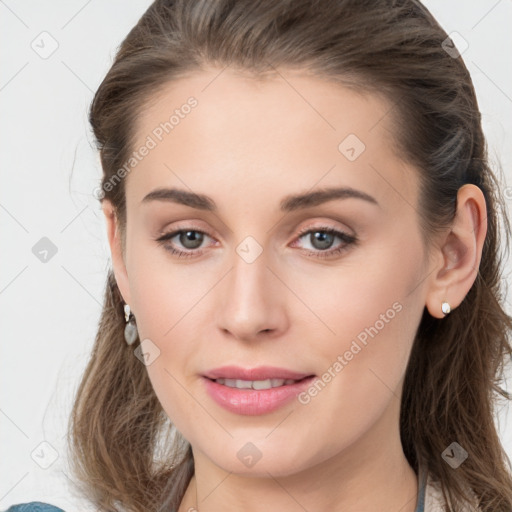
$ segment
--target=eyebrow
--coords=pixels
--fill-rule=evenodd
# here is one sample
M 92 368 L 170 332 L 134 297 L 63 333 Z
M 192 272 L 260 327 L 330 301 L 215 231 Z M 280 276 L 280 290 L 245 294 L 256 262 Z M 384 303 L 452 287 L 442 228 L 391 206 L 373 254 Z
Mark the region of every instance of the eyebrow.
M 310 192 L 286 196 L 280 203 L 280 210 L 284 212 L 289 212 L 314 206 L 336 199 L 342 199 L 353 198 L 360 199 L 378 206 L 379 204 L 375 198 L 361 191 L 348 187 L 340 187 L 336 188 L 326 188 Z M 206 195 L 175 188 L 158 188 L 147 194 L 142 200 L 140 204 L 146 204 L 155 201 L 160 201 L 171 202 L 184 205 L 193 208 L 206 211 L 217 212 L 217 206 L 214 200 Z

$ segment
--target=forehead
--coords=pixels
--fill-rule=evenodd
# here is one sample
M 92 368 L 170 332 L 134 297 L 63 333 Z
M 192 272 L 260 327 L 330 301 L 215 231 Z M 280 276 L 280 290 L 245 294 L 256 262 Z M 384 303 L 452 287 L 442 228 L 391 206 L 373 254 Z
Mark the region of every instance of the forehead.
M 168 121 L 175 113 L 172 130 L 175 139 L 186 135 L 186 125 L 194 124 L 194 130 L 202 129 L 198 135 L 209 135 L 203 142 L 225 134 L 241 139 L 250 135 L 257 135 L 273 138 L 277 135 L 281 138 L 293 136 L 300 129 L 302 137 L 328 136 L 326 142 L 336 141 L 347 132 L 352 133 L 369 142 L 385 137 L 388 143 L 393 142 L 389 125 L 392 119 L 389 101 L 382 95 L 372 94 L 313 76 L 297 70 L 277 70 L 273 75 L 260 77 L 229 68 L 221 69 L 209 68 L 164 84 L 152 95 L 140 113 L 136 128 L 137 135 L 142 136 L 152 132 L 160 123 Z M 189 109 L 185 107 L 189 98 L 195 98 L 198 108 Z M 190 112 L 192 121 L 181 123 Z
M 398 196 L 410 202 L 417 199 L 417 181 L 410 169 L 395 153 L 390 102 L 380 95 L 364 93 L 295 70 L 279 70 L 272 77 L 258 78 L 227 68 L 223 69 L 209 68 L 168 83 L 151 97 L 140 113 L 135 130 L 134 150 L 150 143 L 151 149 L 136 165 L 127 180 L 127 201 L 139 204 L 145 194 L 154 188 L 167 184 L 177 184 L 203 192 L 207 186 L 221 183 L 224 191 L 235 194 L 243 180 L 245 190 L 267 191 L 312 188 L 317 182 L 320 186 L 343 185 L 357 187 L 366 184 L 366 192 L 381 198 L 383 202 L 396 200 Z M 186 183 L 180 183 L 178 176 L 186 177 Z

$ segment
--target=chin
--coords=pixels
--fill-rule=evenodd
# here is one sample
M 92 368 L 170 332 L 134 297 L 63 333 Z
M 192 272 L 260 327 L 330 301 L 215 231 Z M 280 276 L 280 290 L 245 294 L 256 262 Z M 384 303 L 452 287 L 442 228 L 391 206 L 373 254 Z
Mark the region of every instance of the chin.
M 228 472 L 240 475 L 268 478 L 269 474 L 275 477 L 285 477 L 303 471 L 319 462 L 312 459 L 318 457 L 318 453 L 312 453 L 309 460 L 308 455 L 302 452 L 301 443 L 290 442 L 283 451 L 282 441 L 274 445 L 270 442 L 262 443 L 248 441 L 231 443 L 228 448 L 224 444 L 224 449 L 220 452 L 207 455 L 217 466 Z

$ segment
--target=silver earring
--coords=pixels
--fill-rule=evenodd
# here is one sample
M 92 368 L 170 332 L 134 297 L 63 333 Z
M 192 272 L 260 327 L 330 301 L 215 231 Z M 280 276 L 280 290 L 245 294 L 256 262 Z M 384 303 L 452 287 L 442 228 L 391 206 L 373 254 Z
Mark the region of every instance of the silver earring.
M 449 314 L 451 310 L 451 308 L 448 302 L 444 301 L 441 306 L 442 311 L 445 316 Z
M 138 332 L 134 316 L 131 312 L 129 304 L 124 304 L 125 319 L 126 323 L 124 333 L 125 340 L 128 345 L 132 345 L 136 340 L 138 336 Z

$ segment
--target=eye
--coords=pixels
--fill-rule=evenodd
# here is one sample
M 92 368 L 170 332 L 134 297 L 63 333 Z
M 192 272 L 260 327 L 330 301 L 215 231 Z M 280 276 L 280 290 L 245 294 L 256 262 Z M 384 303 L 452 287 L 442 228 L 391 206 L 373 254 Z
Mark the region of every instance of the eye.
M 197 248 L 202 244 L 205 235 L 209 236 L 208 234 L 202 231 L 194 229 L 179 229 L 161 236 L 156 240 L 167 250 L 172 254 L 176 255 L 179 257 L 188 257 L 201 255 L 203 251 L 197 251 Z M 170 244 L 167 242 L 176 237 L 178 237 L 178 242 L 188 250 L 185 251 L 175 248 L 175 244 Z
M 357 239 L 354 235 L 350 235 L 342 231 L 340 231 L 329 226 L 320 226 L 313 228 L 306 228 L 299 233 L 299 240 L 308 236 L 312 245 L 315 250 L 308 250 L 308 255 L 320 258 L 329 258 L 337 255 L 348 249 L 350 245 L 357 243 Z M 331 247 L 335 238 L 339 238 L 342 242 L 339 246 L 331 250 Z

